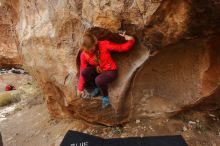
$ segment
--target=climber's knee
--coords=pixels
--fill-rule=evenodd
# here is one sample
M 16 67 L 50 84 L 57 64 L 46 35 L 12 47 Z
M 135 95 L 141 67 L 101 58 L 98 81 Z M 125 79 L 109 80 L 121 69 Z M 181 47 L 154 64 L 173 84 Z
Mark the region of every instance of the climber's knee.
M 88 78 L 93 75 L 96 71 L 94 67 L 87 67 L 82 71 L 82 75 L 84 78 Z
M 99 76 L 95 78 L 95 82 L 97 86 L 101 87 L 101 86 L 105 85 L 105 83 L 103 79 L 102 80 L 101 76 Z

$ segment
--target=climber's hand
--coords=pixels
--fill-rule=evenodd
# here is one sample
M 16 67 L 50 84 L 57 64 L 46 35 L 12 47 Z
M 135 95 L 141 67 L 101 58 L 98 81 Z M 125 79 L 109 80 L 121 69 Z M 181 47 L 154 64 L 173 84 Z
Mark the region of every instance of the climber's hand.
M 97 73 L 102 73 L 102 70 L 99 65 L 98 67 L 97 65 L 96 69 Z
M 129 35 L 126 35 L 126 31 L 119 31 L 119 35 L 125 38 L 125 40 L 134 40 L 134 37 Z
M 77 90 L 77 96 L 79 97 L 83 97 L 84 95 L 84 91 L 81 91 Z
M 134 40 L 134 37 L 129 35 L 124 34 L 124 35 L 119 34 L 125 38 L 125 40 Z
M 120 35 L 124 37 L 126 33 L 127 32 L 122 30 L 118 32 L 119 34 Z

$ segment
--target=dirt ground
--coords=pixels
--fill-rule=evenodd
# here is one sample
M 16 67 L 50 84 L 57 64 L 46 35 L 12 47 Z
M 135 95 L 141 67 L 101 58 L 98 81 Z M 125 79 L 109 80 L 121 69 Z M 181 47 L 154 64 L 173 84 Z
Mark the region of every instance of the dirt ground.
M 220 123 L 219 119 L 220 115 L 220 111 L 189 111 L 170 118 L 152 118 L 136 119 L 119 127 L 108 127 L 101 125 L 95 125 L 79 119 L 53 119 L 48 113 L 46 105 L 45 105 L 41 96 L 34 96 L 35 95 L 29 93 L 28 96 L 32 95 L 34 98 L 30 98 L 8 106 L 0 108 L 0 131 L 2 134 L 4 146 L 59 146 L 66 132 L 70 129 L 106 138 L 112 138 L 141 136 L 174 135 L 182 135 L 188 144 L 190 146 L 220 146 Z M 27 78 L 30 82 L 30 77 L 23 77 L 25 82 Z M 32 90 L 27 90 L 27 92 L 33 92 L 33 87 Z M 8 77 L 7 80 L 11 80 Z M 17 86 L 23 86 L 22 84 Z

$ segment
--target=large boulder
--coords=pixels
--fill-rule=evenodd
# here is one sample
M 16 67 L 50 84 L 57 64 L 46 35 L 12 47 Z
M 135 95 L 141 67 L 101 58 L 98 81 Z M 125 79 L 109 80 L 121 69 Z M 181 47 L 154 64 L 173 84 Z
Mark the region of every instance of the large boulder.
M 141 28 L 143 28 L 143 21 L 155 11 L 159 5 L 158 3 L 149 3 L 142 6 L 143 16 L 145 17 L 139 17 L 140 13 L 134 13 L 133 9 L 139 9 L 140 4 L 135 2 L 130 3 L 129 1 L 122 2 L 118 1 L 112 2 L 97 1 L 92 2 L 88 1 L 48 1 L 48 3 L 40 1 L 33 2 L 29 1 L 20 1 L 20 9 L 23 11 L 20 14 L 20 20 L 17 25 L 19 38 L 22 48 L 22 56 L 24 60 L 24 68 L 36 79 L 43 91 L 45 96 L 49 111 L 54 117 L 65 117 L 70 116 L 81 117 L 92 122 L 96 122 L 110 125 L 115 124 L 124 119 L 118 113 L 121 106 L 121 97 L 124 96 L 126 86 L 134 71 L 147 56 L 143 56 L 143 51 L 147 53 L 147 49 L 139 43 L 128 53 L 113 56 L 118 60 L 122 60 L 118 64 L 120 66 L 120 71 L 119 80 L 117 81 L 111 86 L 110 91 L 111 100 L 113 107 L 106 111 L 100 112 L 100 100 L 94 100 L 94 105 L 90 100 L 89 102 L 76 97 L 77 76 L 77 65 L 76 61 L 78 56 L 79 44 L 85 31 L 91 31 L 100 39 L 110 39 L 116 42 L 121 43 L 126 41 L 114 32 L 123 26 L 130 34 L 141 37 Z M 124 15 L 129 15 L 129 19 L 136 23 L 132 24 L 130 21 L 126 24 L 123 20 L 127 17 Z M 135 21 L 138 17 L 140 24 Z M 151 8 L 149 12 L 147 12 L 147 7 Z M 126 11 L 122 17 L 121 13 L 125 12 Z M 126 118 L 128 115 L 124 115 Z M 110 113 L 112 117 L 109 116 Z
M 190 107 L 195 105 L 200 101 L 207 103 L 216 92 L 219 84 L 218 73 L 219 60 L 216 54 L 219 52 L 218 44 L 213 43 L 219 41 L 220 21 L 220 6 L 218 1 L 210 0 L 199 1 L 199 0 L 180 1 L 170 0 L 159 1 L 131 0 L 120 1 L 100 0 L 93 1 L 87 0 L 51 0 L 47 1 L 12 0 L 12 3 L 18 3 L 14 7 L 19 17 L 16 26 L 16 31 L 18 43 L 21 51 L 21 57 L 24 63 L 24 67 L 34 78 L 42 90 L 50 113 L 56 117 L 71 117 L 82 118 L 89 121 L 109 125 L 120 124 L 132 118 L 143 116 L 149 116 L 166 115 L 166 113 L 175 113 L 186 107 Z M 76 89 L 78 80 L 77 73 L 77 59 L 79 55 L 79 45 L 85 31 L 89 31 L 96 35 L 99 40 L 106 39 L 122 44 L 125 40 L 116 33 L 118 29 L 122 29 L 126 30 L 128 34 L 135 36 L 137 42 L 129 52 L 118 54 L 114 53 L 113 56 L 119 67 L 119 78 L 110 85 L 110 99 L 112 107 L 102 110 L 100 99 L 86 100 L 76 97 Z M 155 57 L 150 57 L 150 53 L 160 52 Z

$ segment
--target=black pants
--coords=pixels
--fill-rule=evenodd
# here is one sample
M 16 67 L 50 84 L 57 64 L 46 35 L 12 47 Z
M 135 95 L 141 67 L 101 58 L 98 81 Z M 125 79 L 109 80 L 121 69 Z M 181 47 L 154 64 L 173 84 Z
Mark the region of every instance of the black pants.
M 108 84 L 117 78 L 118 74 L 118 71 L 117 70 L 107 71 L 104 72 L 99 74 L 99 72 L 98 74 L 95 67 L 88 66 L 90 67 L 86 67 L 82 72 L 82 74 L 86 82 L 86 85 L 88 82 L 93 90 L 96 86 L 101 90 L 102 97 L 103 96 L 108 96 Z

